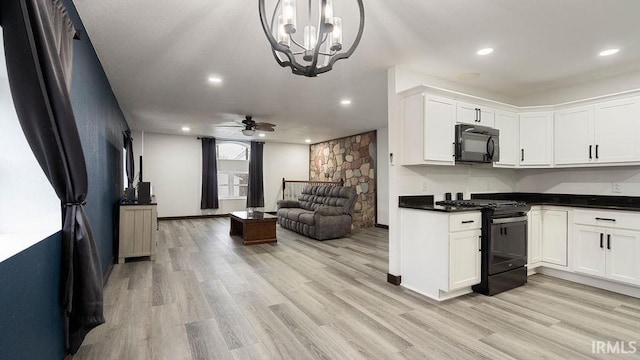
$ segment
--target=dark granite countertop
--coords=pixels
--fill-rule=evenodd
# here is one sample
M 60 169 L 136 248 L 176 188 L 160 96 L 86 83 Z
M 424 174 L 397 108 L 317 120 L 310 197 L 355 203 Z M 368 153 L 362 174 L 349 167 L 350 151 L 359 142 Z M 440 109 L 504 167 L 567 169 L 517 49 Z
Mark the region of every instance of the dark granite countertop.
M 399 208 L 406 208 L 423 210 L 445 212 L 453 213 L 460 212 L 480 211 L 483 208 L 479 207 L 457 207 L 434 205 L 434 195 L 418 195 L 414 196 L 399 196 Z
M 515 192 L 511 193 L 488 193 L 472 194 L 470 198 L 475 199 L 510 200 L 522 201 L 534 206 L 537 205 L 562 206 L 599 209 L 634 211 L 640 211 L 640 197 L 617 196 L 599 195 L 583 195 L 567 194 L 545 193 L 524 193 Z
M 635 211 L 640 212 L 640 197 L 597 195 L 582 195 L 566 194 L 544 193 L 527 193 L 514 192 L 510 193 L 480 193 L 471 195 L 472 199 L 510 200 L 515 201 L 522 201 L 533 206 L 539 205 L 560 206 L 583 208 L 612 210 Z M 416 195 L 414 196 L 399 196 L 399 207 L 432 211 L 449 212 L 458 212 L 477 211 L 482 209 L 471 207 L 465 208 L 434 205 L 434 195 Z

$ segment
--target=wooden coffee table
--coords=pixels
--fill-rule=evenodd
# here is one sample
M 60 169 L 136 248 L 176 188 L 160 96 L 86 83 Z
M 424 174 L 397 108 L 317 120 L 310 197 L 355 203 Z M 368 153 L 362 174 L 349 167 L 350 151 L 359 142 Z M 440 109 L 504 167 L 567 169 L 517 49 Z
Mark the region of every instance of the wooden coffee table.
M 276 232 L 276 228 L 277 216 L 255 211 L 251 213 L 245 211 L 230 212 L 230 235 L 240 235 L 243 239 L 243 244 L 246 245 L 266 243 L 277 243 Z

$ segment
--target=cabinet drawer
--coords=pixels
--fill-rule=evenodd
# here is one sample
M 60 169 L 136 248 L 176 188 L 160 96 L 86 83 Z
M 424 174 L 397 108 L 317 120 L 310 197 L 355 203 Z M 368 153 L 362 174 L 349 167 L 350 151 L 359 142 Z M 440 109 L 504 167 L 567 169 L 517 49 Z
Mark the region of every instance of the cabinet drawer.
M 640 230 L 640 212 L 617 211 L 603 210 L 574 210 L 574 223 L 579 224 L 593 226 L 600 226 L 623 229 Z
M 481 214 L 479 210 L 475 212 L 467 212 L 458 214 L 454 214 L 449 216 L 449 231 L 452 232 L 465 230 L 476 229 L 480 229 L 482 225 L 481 222 Z

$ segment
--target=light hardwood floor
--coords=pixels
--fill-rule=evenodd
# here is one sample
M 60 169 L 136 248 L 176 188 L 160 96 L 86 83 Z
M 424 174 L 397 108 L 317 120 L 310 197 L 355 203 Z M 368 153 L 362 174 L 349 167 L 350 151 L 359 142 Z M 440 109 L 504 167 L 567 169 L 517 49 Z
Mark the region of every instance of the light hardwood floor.
M 441 303 L 386 282 L 388 247 L 388 231 L 376 228 L 357 230 L 349 238 L 319 242 L 278 227 L 278 244 L 243 246 L 241 239 L 229 236 L 229 218 L 160 221 L 157 261 L 139 261 L 115 265 L 105 290 L 105 315 L 108 322 L 89 333 L 75 359 L 477 359 L 537 359 L 640 358 L 640 299 L 633 298 L 540 275 L 531 276 L 527 285 L 492 297 L 472 294 Z M 624 349 L 629 350 L 630 341 L 637 341 L 638 354 L 592 354 L 592 341 L 624 341 Z

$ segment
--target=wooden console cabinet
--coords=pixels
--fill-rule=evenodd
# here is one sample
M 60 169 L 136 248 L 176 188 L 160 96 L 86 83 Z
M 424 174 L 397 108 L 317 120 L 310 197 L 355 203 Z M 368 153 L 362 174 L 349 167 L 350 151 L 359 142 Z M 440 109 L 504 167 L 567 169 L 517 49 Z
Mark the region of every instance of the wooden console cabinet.
M 155 260 L 157 248 L 157 204 L 124 204 L 120 205 L 119 218 L 119 240 L 118 263 L 123 263 L 125 258 L 136 257 L 149 256 L 151 260 Z

